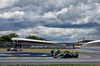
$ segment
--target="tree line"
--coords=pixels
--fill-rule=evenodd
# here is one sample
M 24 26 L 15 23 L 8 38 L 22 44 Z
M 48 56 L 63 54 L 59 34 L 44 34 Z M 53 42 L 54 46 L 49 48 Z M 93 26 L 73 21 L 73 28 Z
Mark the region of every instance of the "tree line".
M 0 36 L 0 41 L 9 42 L 11 41 L 11 38 L 15 37 L 19 37 L 19 35 L 14 33 L 9 33 L 11 34 L 5 35 Z M 26 39 L 32 39 L 39 40 L 43 40 L 48 41 L 46 38 L 38 37 L 34 35 L 32 36 L 27 36 Z

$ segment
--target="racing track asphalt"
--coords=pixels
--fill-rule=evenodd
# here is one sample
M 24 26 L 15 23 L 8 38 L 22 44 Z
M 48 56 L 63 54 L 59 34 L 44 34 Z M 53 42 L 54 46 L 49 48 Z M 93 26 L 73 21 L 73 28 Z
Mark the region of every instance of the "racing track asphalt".
M 51 57 L 51 54 L 46 52 L 41 53 L 43 52 L 21 52 L 9 51 L 1 51 L 0 53 L 0 57 Z
M 28 58 L 30 57 L 26 58 L 0 58 L 0 64 L 100 64 L 100 52 L 98 52 L 83 50 L 79 49 L 80 51 L 84 51 L 86 53 L 79 53 L 79 58 L 50 58 L 50 54 L 48 52 L 47 54 L 49 58 L 41 58 L 42 56 L 39 58 Z M 45 56 L 47 55 L 44 53 L 42 54 L 44 57 Z M 33 52 L 28 52 L 31 53 L 35 53 Z M 9 53 L 11 52 L 7 52 L 5 53 Z M 16 52 L 12 52 L 10 53 L 14 53 Z M 5 52 L 0 52 L 3 53 Z M 20 54 L 19 51 L 18 53 Z M 37 51 L 36 53 L 38 53 Z M 43 54 L 45 54 L 46 55 L 44 55 Z M 23 52 L 22 53 L 23 55 Z

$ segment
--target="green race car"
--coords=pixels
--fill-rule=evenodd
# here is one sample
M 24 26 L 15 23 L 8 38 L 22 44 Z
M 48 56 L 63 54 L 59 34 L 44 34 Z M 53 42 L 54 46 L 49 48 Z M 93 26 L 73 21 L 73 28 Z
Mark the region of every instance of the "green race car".
M 57 49 L 55 50 L 51 50 L 51 56 L 55 58 L 59 58 L 57 57 L 64 58 L 78 58 L 78 53 L 74 51 L 65 51 L 63 52 Z

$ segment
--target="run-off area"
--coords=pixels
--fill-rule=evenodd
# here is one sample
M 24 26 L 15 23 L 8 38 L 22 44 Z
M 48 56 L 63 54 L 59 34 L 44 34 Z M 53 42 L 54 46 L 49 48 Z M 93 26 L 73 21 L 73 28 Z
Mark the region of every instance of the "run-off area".
M 11 51 L 7 52 L 0 52 L 0 57 L 51 57 L 51 53 L 48 53 L 44 52 L 46 53 L 42 52 L 44 53 L 40 52 L 16 52 Z

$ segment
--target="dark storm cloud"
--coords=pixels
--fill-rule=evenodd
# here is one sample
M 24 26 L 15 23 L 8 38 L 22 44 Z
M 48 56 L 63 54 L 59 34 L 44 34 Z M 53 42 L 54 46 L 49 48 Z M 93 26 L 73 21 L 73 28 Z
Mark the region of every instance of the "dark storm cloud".
M 65 28 L 68 26 L 70 27 L 71 25 L 73 29 L 73 25 L 75 27 L 71 22 L 73 22 L 73 21 L 77 23 L 77 19 L 83 18 L 79 15 L 85 11 L 84 7 L 83 9 L 79 9 L 81 8 L 81 3 L 87 4 L 86 3 L 88 2 L 85 0 L 80 0 L 82 1 L 77 0 L 73 1 L 71 0 L 65 1 L 67 0 L 58 0 L 60 1 L 56 0 L 55 1 L 53 0 L 45 0 L 47 1 L 41 0 L 19 0 L 21 1 L 14 3 L 16 4 L 9 9 L 11 10 L 8 9 L 7 8 L 2 10 L 2 11 L 7 12 L 7 9 L 8 10 L 8 12 L 11 11 L 12 13 L 16 11 L 17 10 L 19 10 L 19 12 L 23 11 L 25 14 L 24 13 L 23 18 L 20 18 L 24 20 L 23 22 L 20 22 L 23 23 L 25 20 L 25 23 L 27 23 L 32 24 L 30 23 L 45 25 L 47 27 L 53 26 L 54 27 L 60 27 Z M 48 13 L 47 14 L 50 12 L 53 13 L 57 19 L 51 20 L 53 19 L 48 18 L 47 20 L 47 18 L 43 18 L 44 14 Z M 68 10 L 68 12 L 63 13 L 59 13 L 63 8 L 67 8 Z M 21 26 L 23 26 L 24 27 L 25 26 L 26 26 L 24 23 L 23 25 L 21 24 Z M 75 25 L 78 26 L 80 27 L 80 25 Z M 18 24 L 17 25 L 19 24 L 20 25 L 20 23 L 16 23 Z M 5 14 L 4 12 L 3 16 Z M 4 18 L 6 18 L 5 15 Z M 30 24 L 29 27 L 31 27 Z M 56 13 L 58 12 L 59 14 Z
M 52 27 L 65 28 L 93 28 L 94 27 L 95 28 L 100 26 L 100 24 L 95 23 L 91 23 L 78 25 L 73 25 L 69 23 L 66 23 L 62 24 L 44 24 L 44 26 L 48 27 Z
M 22 22 L 17 22 L 13 23 L 13 22 L 8 23 L 4 23 L 0 24 L 0 29 L 1 27 L 0 31 L 5 31 L 3 30 L 7 31 L 12 30 L 12 31 L 16 31 L 21 29 L 25 29 L 31 27 L 36 27 L 38 25 L 32 22 L 27 21 L 29 22 L 25 21 L 24 22 L 24 23 Z M 8 20 L 7 22 L 9 22 Z M 3 22 L 3 21 L 2 20 L 2 22 Z

